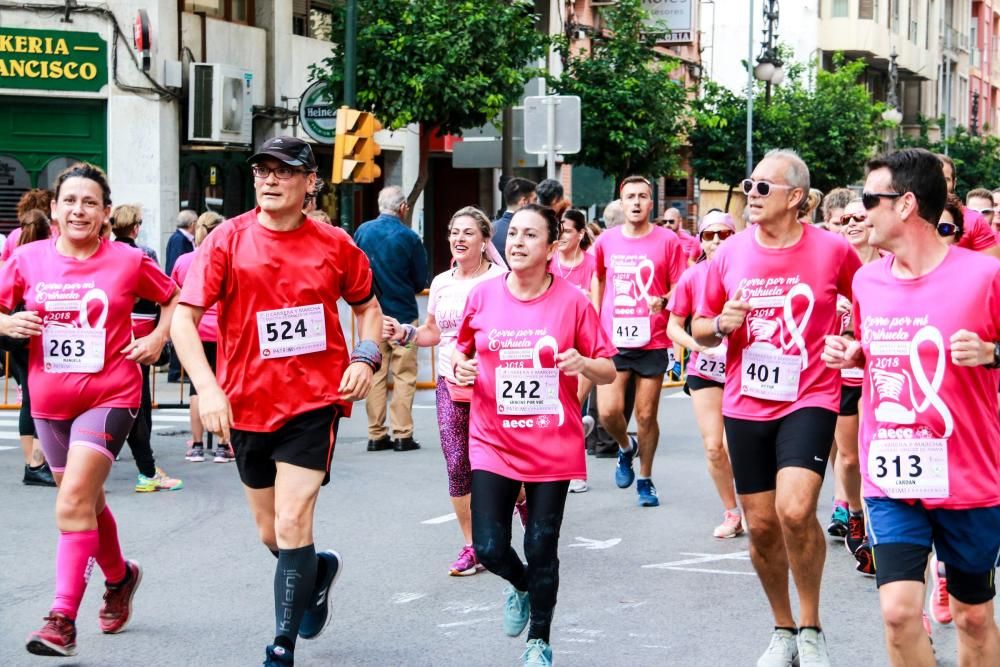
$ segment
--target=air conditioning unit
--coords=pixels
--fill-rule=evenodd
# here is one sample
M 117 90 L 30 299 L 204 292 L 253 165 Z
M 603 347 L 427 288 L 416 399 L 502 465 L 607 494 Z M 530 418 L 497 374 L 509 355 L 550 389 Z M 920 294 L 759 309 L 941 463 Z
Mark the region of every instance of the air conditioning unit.
M 190 67 L 189 90 L 188 140 L 194 142 L 235 144 L 252 145 L 252 90 L 253 72 L 224 64 L 191 63 Z

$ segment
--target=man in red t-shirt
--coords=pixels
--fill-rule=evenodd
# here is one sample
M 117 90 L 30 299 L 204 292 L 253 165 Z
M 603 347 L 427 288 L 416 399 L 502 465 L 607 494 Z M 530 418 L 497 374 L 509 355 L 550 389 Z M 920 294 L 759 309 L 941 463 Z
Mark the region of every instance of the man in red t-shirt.
M 187 277 L 171 332 L 175 347 L 199 395 L 199 410 L 205 427 L 233 445 L 238 469 L 262 541 L 278 558 L 274 581 L 276 629 L 274 642 L 267 647 L 265 665 L 291 665 L 296 637 L 316 638 L 329 618 L 329 590 L 342 570 L 341 558 L 334 550 L 317 554 L 313 543 L 313 512 L 320 487 L 328 481 L 339 418 L 350 414 L 351 402 L 366 397 L 381 359 L 376 341 L 381 337 L 382 316 L 373 288 L 368 259 L 344 231 L 309 219 L 302 212 L 303 198 L 315 187 L 317 166 L 309 144 L 293 137 L 275 137 L 250 158 L 258 207 L 219 226 L 203 243 Z M 203 313 L 218 303 L 218 382 L 207 360 L 196 329 Z M 358 322 L 361 341 L 348 357 L 337 308 L 340 297 L 350 304 Z

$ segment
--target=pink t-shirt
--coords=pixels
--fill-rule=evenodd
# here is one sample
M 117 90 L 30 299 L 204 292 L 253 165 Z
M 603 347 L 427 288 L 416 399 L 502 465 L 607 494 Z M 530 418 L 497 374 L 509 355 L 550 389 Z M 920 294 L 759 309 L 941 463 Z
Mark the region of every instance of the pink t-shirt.
M 573 348 L 587 358 L 610 358 L 617 352 L 599 325 L 597 312 L 575 286 L 555 276 L 547 292 L 529 301 L 520 301 L 508 291 L 506 275 L 477 284 L 469 295 L 456 347 L 465 355 L 477 354 L 479 371 L 471 404 L 469 434 L 470 467 L 522 481 L 553 481 L 586 478 L 584 438 L 577 392 L 578 378 L 560 373 L 555 367 L 555 353 Z
M 857 254 L 842 236 L 806 224 L 802 226 L 802 236 L 794 245 L 781 249 L 765 248 L 756 239 L 757 227 L 753 226 L 733 236 L 717 250 L 709 267 L 704 296 L 698 308 L 698 315 L 713 318 L 721 312 L 726 301 L 742 289 L 742 298 L 753 306 L 743 325 L 729 336 L 723 415 L 753 421 L 775 420 L 801 408 L 817 407 L 839 412 L 841 385 L 839 372 L 826 366 L 820 359 L 827 335 L 839 331 L 841 319 L 836 310 L 837 294 L 851 295 L 851 280 L 861 263 Z
M 980 213 L 969 208 L 963 208 L 963 235 L 956 246 L 976 251 L 988 250 L 997 244 L 997 237 L 989 223 L 983 217 Z
M 649 234 L 639 238 L 626 237 L 623 233 L 624 224 L 601 233 L 595 244 L 596 273 L 599 280 L 604 280 L 604 292 L 601 307 L 601 324 L 618 349 L 669 349 L 672 345 L 666 334 L 667 313 L 664 309 L 652 315 L 645 296 L 666 296 L 677 283 L 687 265 L 684 250 L 676 234 L 659 226 L 651 226 Z
M 866 358 L 866 379 L 863 386 L 860 454 L 865 497 L 889 496 L 920 501 L 929 508 L 959 509 L 1000 506 L 1000 428 L 997 395 L 1000 372 L 983 367 L 959 367 L 952 364 L 949 339 L 959 328 L 974 332 L 985 341 L 1000 341 L 1000 261 L 953 246 L 943 262 L 929 273 L 916 279 L 901 279 L 892 275 L 893 256 L 865 266 L 854 279 L 854 324 Z
M 687 258 L 692 260 L 696 260 L 700 257 L 701 251 L 701 245 L 698 238 L 681 228 L 678 233 Z
M 838 311 L 841 315 L 840 327 L 839 330 L 841 334 L 849 332 L 853 335 L 854 331 L 852 321 L 852 303 L 850 299 L 842 295 L 838 295 L 837 303 Z M 841 369 L 841 379 L 842 385 L 852 387 L 861 387 L 863 383 L 864 370 L 859 368 Z
M 473 278 L 459 280 L 454 277 L 454 268 L 434 277 L 430 286 L 427 310 L 428 314 L 433 315 L 441 334 L 440 342 L 437 347 L 437 374 L 450 381 L 454 381 L 451 357 L 457 341 L 458 329 L 461 323 L 469 294 L 473 287 L 486 280 L 506 274 L 506 269 L 491 263 L 484 273 Z
M 576 266 L 571 268 L 563 264 L 560 260 L 560 253 L 555 252 L 550 262 L 549 270 L 552 274 L 560 277 L 577 287 L 583 294 L 589 298 L 592 281 L 596 266 L 594 255 L 583 252 L 579 253 L 583 256 L 582 262 Z
M 0 261 L 6 262 L 11 256 L 18 245 L 18 241 L 22 232 L 22 227 L 17 227 L 6 237 L 2 249 L 0 252 Z
M 703 294 L 709 267 L 709 261 L 702 261 L 689 268 L 682 276 L 671 297 L 667 308 L 669 312 L 682 318 L 686 318 L 695 314 Z M 726 342 L 724 341 L 718 346 L 713 348 L 704 355 L 692 350 L 687 363 L 687 375 L 717 382 L 725 382 L 726 354 Z
M 203 316 L 199 323 L 198 329 L 199 337 L 203 342 L 218 342 L 218 302 L 214 304 L 204 311 Z M 179 286 L 183 287 L 185 279 L 198 252 L 198 247 L 193 252 L 184 254 L 178 257 L 172 270 L 171 277 Z
M 55 239 L 22 245 L 0 269 L 0 306 L 9 311 L 23 302 L 27 310 L 35 312 L 42 318 L 46 333 L 31 338 L 29 348 L 29 387 L 33 418 L 70 419 L 93 407 L 137 408 L 140 404 L 141 376 L 138 363 L 128 360 L 120 353 L 132 340 L 131 311 L 138 296 L 164 305 L 178 288 L 142 250 L 120 243 L 103 240 L 96 254 L 83 261 L 61 255 L 55 248 Z M 54 372 L 58 368 L 82 361 L 104 367 L 93 372 Z M 86 336 L 74 336 L 69 331 L 89 330 Z M 102 343 L 104 347 L 103 355 L 90 356 Z M 95 336 L 94 331 L 104 329 L 104 336 Z

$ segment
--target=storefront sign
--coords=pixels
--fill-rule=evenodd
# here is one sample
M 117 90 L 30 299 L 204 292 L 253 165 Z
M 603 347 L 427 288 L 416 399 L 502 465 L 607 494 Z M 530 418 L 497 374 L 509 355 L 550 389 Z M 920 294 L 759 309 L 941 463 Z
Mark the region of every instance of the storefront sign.
M 35 30 L 0 27 L 0 88 L 10 88 L 88 92 L 99 92 L 107 82 L 107 43 L 98 33 Z
M 325 144 L 333 144 L 336 132 L 336 120 L 337 108 L 325 92 L 327 86 L 326 82 L 316 82 L 307 88 L 299 100 L 299 119 L 304 131 L 317 142 Z
M 649 15 L 646 24 L 649 28 L 658 32 L 666 32 L 657 40 L 659 43 L 672 44 L 692 43 L 694 39 L 693 0 L 642 0 L 642 5 Z

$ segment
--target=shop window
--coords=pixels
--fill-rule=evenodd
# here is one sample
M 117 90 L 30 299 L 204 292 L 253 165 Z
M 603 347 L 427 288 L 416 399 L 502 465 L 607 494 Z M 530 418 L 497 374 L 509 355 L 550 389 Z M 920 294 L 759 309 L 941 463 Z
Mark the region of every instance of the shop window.
M 183 0 L 184 11 L 192 13 L 202 13 L 208 16 L 222 20 L 254 26 L 254 0 Z
M 17 204 L 23 194 L 31 188 L 31 181 L 27 171 L 20 161 L 10 156 L 0 154 L 0 231 L 7 233 L 18 226 L 16 211 Z
M 848 0 L 833 0 L 832 13 L 832 17 L 838 18 L 841 17 L 848 17 Z
M 876 19 L 877 9 L 877 4 L 875 0 L 859 0 L 859 18 L 871 20 Z
M 299 35 L 326 41 L 333 41 L 333 15 L 335 4 L 334 0 L 293 0 L 293 33 Z

